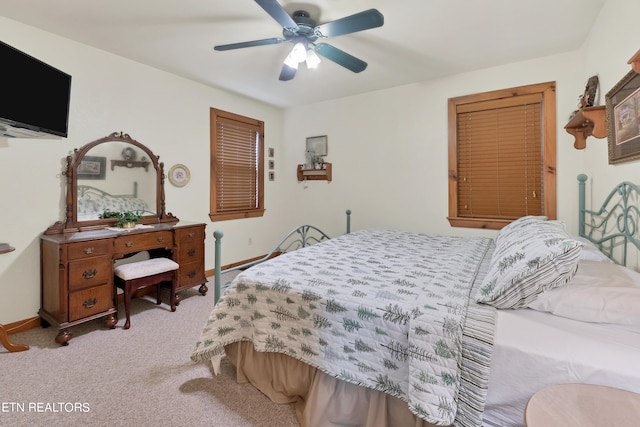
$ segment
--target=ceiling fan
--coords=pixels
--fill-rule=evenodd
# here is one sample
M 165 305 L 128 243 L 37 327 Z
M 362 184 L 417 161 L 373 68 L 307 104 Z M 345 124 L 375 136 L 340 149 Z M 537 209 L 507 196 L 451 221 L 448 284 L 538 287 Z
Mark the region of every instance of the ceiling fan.
M 315 43 L 320 39 L 348 34 L 382 26 L 384 22 L 384 17 L 377 9 L 371 9 L 323 24 L 317 25 L 307 12 L 303 10 L 296 11 L 290 16 L 286 10 L 275 0 L 255 0 L 265 11 L 283 27 L 283 37 L 279 37 L 215 46 L 213 50 L 220 51 L 289 42 L 294 45 L 284 62 L 279 79 L 285 81 L 294 79 L 299 63 L 306 62 L 308 68 L 315 68 L 320 61 L 319 55 L 357 73 L 366 69 L 367 63 L 333 46 L 323 42 Z

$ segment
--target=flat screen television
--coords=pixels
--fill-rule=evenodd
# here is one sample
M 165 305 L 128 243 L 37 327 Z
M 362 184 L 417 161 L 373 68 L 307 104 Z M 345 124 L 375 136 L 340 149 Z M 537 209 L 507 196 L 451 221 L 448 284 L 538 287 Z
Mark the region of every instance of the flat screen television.
M 39 136 L 43 134 L 67 137 L 71 81 L 71 76 L 19 50 L 0 41 L 0 62 L 1 66 L 0 81 L 0 135 L 13 136 Z

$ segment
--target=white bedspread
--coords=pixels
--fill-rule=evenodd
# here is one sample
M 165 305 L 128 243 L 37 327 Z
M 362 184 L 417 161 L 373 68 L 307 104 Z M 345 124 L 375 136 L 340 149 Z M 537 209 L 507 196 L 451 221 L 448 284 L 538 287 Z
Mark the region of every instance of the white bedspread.
M 523 425 L 523 416 L 526 403 L 535 392 L 551 384 L 578 383 L 606 385 L 640 393 L 640 334 L 609 325 L 581 322 L 527 309 L 513 310 L 498 310 L 491 371 L 483 425 L 506 427 Z

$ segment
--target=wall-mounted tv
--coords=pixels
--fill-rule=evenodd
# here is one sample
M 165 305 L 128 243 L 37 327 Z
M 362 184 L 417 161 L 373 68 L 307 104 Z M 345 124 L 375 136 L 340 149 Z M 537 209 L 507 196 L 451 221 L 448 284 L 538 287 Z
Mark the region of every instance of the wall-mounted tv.
M 71 81 L 71 76 L 19 50 L 0 41 L 0 136 L 23 137 L 36 137 L 46 135 L 53 135 L 63 137 L 67 137 Z

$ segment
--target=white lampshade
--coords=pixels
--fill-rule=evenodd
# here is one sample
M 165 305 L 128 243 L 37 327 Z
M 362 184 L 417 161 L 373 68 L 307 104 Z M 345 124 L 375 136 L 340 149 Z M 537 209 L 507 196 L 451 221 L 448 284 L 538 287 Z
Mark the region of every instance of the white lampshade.
M 287 56 L 284 61 L 285 62 L 283 63 L 292 68 L 297 69 L 298 67 L 299 62 L 295 59 L 294 59 L 291 51 Z
M 312 69 L 318 68 L 317 67 L 321 61 L 320 57 L 316 54 L 314 50 L 310 49 L 306 52 L 306 62 L 307 68 Z
M 293 60 L 295 60 L 299 63 L 303 62 L 307 59 L 307 55 L 306 48 L 304 44 L 300 42 L 299 42 L 294 45 L 294 46 L 290 53 L 291 56 Z

